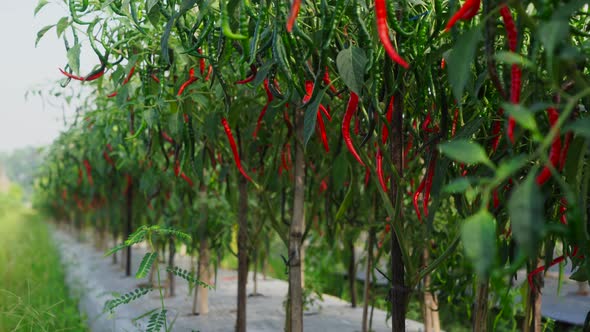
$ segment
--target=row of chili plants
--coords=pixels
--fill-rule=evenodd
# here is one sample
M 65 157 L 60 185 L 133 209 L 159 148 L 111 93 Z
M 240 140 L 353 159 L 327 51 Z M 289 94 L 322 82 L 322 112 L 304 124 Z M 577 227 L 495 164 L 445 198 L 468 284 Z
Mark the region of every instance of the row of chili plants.
M 39 39 L 54 27 L 66 46 L 67 62 L 61 70 L 60 85 L 88 89 L 91 93 L 66 97 L 65 102 L 81 105 L 69 128 L 52 145 L 39 180 L 39 204 L 56 217 L 128 240 L 112 252 L 126 247 L 129 262 L 130 245 L 146 239 L 155 247 L 140 269 L 151 269 L 160 246 L 168 246 L 170 279 L 179 274 L 195 284 L 196 275 L 175 269 L 173 259 L 177 242 L 184 242 L 193 253 L 199 251 L 198 279 L 209 280 L 209 266 L 231 248 L 232 233 L 236 231 L 239 267 L 237 328 L 246 330 L 246 280 L 249 263 L 270 254 L 262 244 L 277 236 L 285 245 L 284 261 L 289 275 L 286 330 L 302 331 L 304 250 L 322 241 L 347 250 L 361 239 L 368 239 L 367 277 L 380 258 L 388 257 L 389 303 L 393 331 L 404 330 L 408 301 L 416 298 L 425 304 L 435 293 L 450 294 L 447 301 L 468 297 L 472 303 L 472 325 L 479 331 L 515 316 L 507 309 L 488 316 L 491 302 L 515 306 L 506 290 L 515 289 L 510 280 L 521 267 L 527 269 L 524 329 L 539 329 L 541 272 L 568 259 L 573 265 L 572 280 L 589 280 L 588 185 L 588 81 L 587 4 L 544 1 L 509 2 L 451 1 L 416 2 L 323 0 L 314 2 L 170 0 L 132 1 L 67 0 L 69 14 L 37 34 Z M 80 73 L 80 54 L 82 47 L 93 50 L 97 63 L 89 73 Z M 371 289 L 367 283 L 363 302 L 370 302 Z M 42 0 L 35 11 L 55 3 Z M 165 307 L 153 322 L 166 318 Z M 561 247 L 562 256 L 554 257 L 555 247 Z M 206 293 L 207 284 L 196 289 Z

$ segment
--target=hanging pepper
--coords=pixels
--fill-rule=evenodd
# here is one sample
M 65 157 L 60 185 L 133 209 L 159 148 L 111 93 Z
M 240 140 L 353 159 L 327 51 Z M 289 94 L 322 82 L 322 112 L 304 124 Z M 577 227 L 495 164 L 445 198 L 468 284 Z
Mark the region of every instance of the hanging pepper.
M 163 139 L 167 141 L 172 144 L 175 144 L 174 138 L 173 140 L 166 132 L 162 131 L 161 135 Z
M 459 113 L 459 109 L 457 108 L 456 108 L 454 113 L 451 132 L 451 137 L 454 137 L 456 132 L 457 125 Z
M 395 62 L 407 69 L 409 68 L 409 64 L 397 53 L 392 44 L 389 35 L 389 29 L 387 23 L 387 15 L 386 0 L 375 0 L 376 22 L 378 32 L 380 40 L 389 56 Z
M 413 197 L 413 206 L 419 221 L 422 223 L 422 220 L 420 211 L 418 203 L 419 197 L 422 193 L 424 189 L 426 181 L 426 176 L 425 176 L 422 181 L 421 181 L 417 190 L 414 194 Z
M 329 152 L 329 145 L 328 143 L 326 130 L 322 115 L 320 111 L 318 111 L 317 114 L 317 121 L 321 139 L 326 152 Z
M 394 102 L 394 97 L 393 95 L 390 99 L 390 103 L 389 103 L 387 112 L 386 117 L 387 123 L 383 125 L 382 130 L 382 144 L 386 144 L 389 134 L 389 129 L 388 129 L 391 124 L 393 118 L 393 114 L 394 108 L 393 110 Z
M 88 181 L 91 186 L 93 185 L 93 180 L 91 172 L 92 169 L 90 163 L 87 159 L 83 159 L 85 160 L 83 162 L 86 170 L 87 178 Z
M 181 96 L 184 90 L 191 84 L 197 81 L 198 78 L 195 75 L 194 68 L 190 68 L 189 73 L 189 79 L 182 84 L 177 94 L 177 96 Z
M 135 71 L 135 66 L 133 66 L 130 70 L 130 71 L 124 80 L 122 84 L 122 86 L 126 85 L 128 83 Z M 118 92 L 116 91 L 110 94 L 106 96 L 109 98 L 111 98 L 117 96 Z M 157 77 L 156 78 L 157 80 Z M 159 83 L 159 80 L 158 81 Z
M 350 123 L 354 114 L 357 110 L 359 98 L 355 92 L 351 91 L 350 96 L 345 114 L 343 119 L 342 128 L 342 133 L 345 143 L 347 147 L 350 152 L 354 157 L 361 165 L 365 166 L 365 165 L 356 150 L 353 144 L 350 134 Z
M 85 82 L 93 81 L 103 76 L 105 71 L 105 66 L 103 65 L 98 69 L 85 77 L 74 75 L 67 72 L 60 68 L 59 69 L 62 74 L 71 79 L 72 79 L 80 81 L 87 81 Z
M 183 171 L 180 175 L 181 178 L 187 182 L 187 184 L 191 187 L 193 186 L 193 182 Z
M 376 161 L 376 169 L 379 182 L 384 192 L 387 192 L 387 185 L 384 179 L 383 172 L 383 156 L 380 148 L 377 148 Z
M 513 18 L 509 9 L 505 4 L 500 8 L 500 13 L 503 19 L 506 31 L 509 48 L 511 52 L 516 52 L 517 46 L 518 33 Z M 511 65 L 511 90 L 510 101 L 514 104 L 518 104 L 520 100 L 521 80 L 521 68 L 516 64 Z M 512 144 L 514 144 L 514 131 L 516 124 L 516 122 L 513 117 L 509 117 L 507 132 L 508 137 Z
M 226 118 L 222 118 L 221 122 L 224 128 L 226 135 L 227 135 L 234 158 L 234 160 L 239 171 L 248 181 L 252 181 L 252 180 L 245 171 L 242 166 L 236 143 L 235 141 L 228 122 Z
M 481 0 L 467 0 L 463 5 L 452 17 L 448 23 L 445 28 L 445 32 L 448 32 L 454 25 L 458 20 L 464 20 L 466 21 L 472 19 L 476 15 L 479 10 L 481 4 Z
M 204 74 L 205 68 L 205 60 L 204 58 L 200 58 L 199 61 L 199 68 L 201 76 L 205 75 Z M 201 48 L 198 48 L 197 51 L 200 54 L 202 54 L 202 52 Z
M 246 78 L 242 80 L 236 81 L 235 84 L 245 84 L 251 82 L 256 78 L 257 70 L 256 66 L 253 63 L 250 67 L 251 71 L 251 74 Z
M 491 145 L 492 153 L 494 153 L 497 149 L 499 145 L 501 137 L 502 124 L 502 120 L 494 120 L 492 128 L 492 140 L 490 144 Z M 503 115 L 504 111 L 501 107 L 498 112 L 498 113 L 500 117 Z
M 323 83 L 330 87 L 329 88 L 331 92 L 337 95 L 338 93 L 338 92 L 334 85 L 332 85 L 332 82 L 330 78 L 328 66 L 325 66 L 325 67 L 323 78 Z
M 270 104 L 273 100 L 273 96 L 269 88 L 269 82 L 268 78 L 264 78 L 264 84 L 263 84 L 267 97 L 267 101 L 265 105 L 262 109 L 258 117 L 257 122 L 255 129 L 253 133 L 253 137 L 256 138 L 259 130 L 261 126 L 261 122 Z
M 561 153 L 561 140 L 558 134 L 554 140 L 553 140 L 549 155 L 549 159 L 551 164 L 554 168 L 557 168 L 560 161 Z M 536 181 L 538 185 L 543 185 L 551 176 L 551 172 L 549 167 L 545 166 L 537 177 Z M 547 111 L 548 116 L 551 127 L 555 126 L 559 116 L 559 114 L 555 108 L 551 107 Z
M 424 216 L 427 217 L 429 213 L 428 210 L 428 205 L 433 182 L 433 178 L 435 171 L 436 167 L 436 163 L 437 155 L 436 152 L 431 158 L 427 172 L 429 174 L 427 174 L 425 186 L 423 194 L 423 206 Z
M 293 0 L 290 11 L 287 21 L 286 26 L 287 32 L 292 32 L 293 27 L 297 18 L 300 8 L 301 4 L 301 0 Z

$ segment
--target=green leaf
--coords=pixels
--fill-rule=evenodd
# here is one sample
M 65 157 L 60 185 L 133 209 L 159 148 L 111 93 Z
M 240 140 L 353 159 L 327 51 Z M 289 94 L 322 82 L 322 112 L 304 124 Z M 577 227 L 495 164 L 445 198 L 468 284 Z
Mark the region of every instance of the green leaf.
M 483 148 L 478 143 L 464 139 L 455 139 L 455 140 L 438 145 L 441 153 L 447 156 L 451 159 L 468 164 L 483 164 L 494 168 L 493 163 L 489 159 L 487 154 Z
M 536 132 L 537 130 L 537 125 L 535 120 L 534 113 L 529 110 L 529 109 L 525 107 L 520 104 L 515 104 L 503 102 L 502 107 L 509 115 L 513 117 L 516 122 L 522 127 L 531 131 Z
M 49 25 L 44 27 L 37 32 L 37 35 L 35 43 L 35 46 L 36 48 L 38 44 L 41 39 L 49 30 L 55 26 L 56 25 Z
M 56 30 L 58 38 L 61 37 L 62 34 L 69 25 L 69 17 L 65 16 L 67 17 L 63 17 L 58 21 Z
M 150 12 L 154 6 L 158 4 L 159 2 L 159 0 L 147 0 L 147 12 Z
M 519 155 L 508 159 L 503 159 L 496 170 L 495 182 L 501 182 L 509 177 L 521 168 L 525 166 L 527 162 L 527 157 L 523 155 Z
M 78 74 L 80 69 L 80 56 L 81 44 L 76 44 L 70 48 L 67 52 L 67 55 L 68 63 L 70 67 L 75 74 Z
M 585 282 L 589 280 L 589 277 L 588 270 L 584 264 L 579 266 L 577 270 L 570 275 L 570 279 L 573 280 L 580 282 Z
M 533 168 L 524 182 L 517 187 L 513 192 L 508 203 L 508 209 L 514 238 L 523 252 L 530 257 L 536 257 L 537 251 L 541 241 L 544 230 L 544 214 L 543 207 L 544 201 L 541 192 L 535 182 L 535 178 L 536 168 Z
M 448 74 L 449 79 L 455 99 L 461 100 L 465 86 L 469 79 L 477 45 L 481 38 L 481 28 L 478 26 L 466 32 L 457 38 L 456 45 L 450 53 L 447 60 Z
M 473 265 L 476 272 L 481 276 L 485 277 L 489 276 L 491 270 L 494 265 L 497 251 L 496 244 L 496 223 L 493 216 L 486 210 L 481 211 L 467 218 L 461 228 L 461 237 L 464 249 L 467 256 Z
M 367 59 L 364 51 L 358 47 L 352 46 L 339 52 L 336 61 L 338 72 L 346 86 L 352 91 L 361 97 L 362 93 L 362 89 L 364 81 L 365 70 L 367 62 Z
M 123 243 L 112 248 L 105 253 L 104 256 L 105 257 L 112 255 L 112 254 L 121 250 L 128 246 L 127 244 Z
M 446 185 L 445 186 L 442 190 L 445 193 L 453 193 L 451 194 L 461 193 L 465 192 L 469 187 L 471 187 L 474 182 L 475 179 L 474 179 L 467 177 L 463 177 L 455 179 Z
M 154 262 L 158 255 L 158 253 L 156 252 L 149 252 L 144 255 L 136 274 L 136 279 L 140 279 L 146 277 L 148 274 Z
M 348 190 L 343 201 L 338 210 L 335 216 L 335 220 L 337 221 L 343 217 L 346 212 L 348 208 L 348 207 L 352 201 L 353 196 L 354 198 L 353 191 L 354 181 L 351 181 L 349 184 Z M 350 172 L 352 176 L 352 171 L 350 171 Z
M 47 0 L 40 0 L 34 10 L 34 16 L 36 16 L 39 11 L 46 5 L 49 3 Z
M 554 51 L 558 43 L 568 39 L 569 25 L 568 20 L 562 19 L 557 19 L 542 23 L 538 30 L 538 37 L 544 45 L 548 62 L 550 63 L 553 56 Z
M 501 51 L 496 53 L 494 57 L 498 63 L 504 63 L 512 65 L 513 64 L 519 65 L 519 67 L 530 68 L 535 68 L 534 64 L 530 60 L 523 56 L 512 52 L 505 51 Z
M 564 127 L 564 131 L 571 131 L 575 134 L 586 138 L 590 138 L 590 118 L 582 118 Z

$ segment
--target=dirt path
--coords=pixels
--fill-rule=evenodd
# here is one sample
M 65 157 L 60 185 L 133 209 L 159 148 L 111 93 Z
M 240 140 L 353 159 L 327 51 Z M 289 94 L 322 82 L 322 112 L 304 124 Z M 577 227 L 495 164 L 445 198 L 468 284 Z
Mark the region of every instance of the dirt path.
M 122 294 L 136 289 L 141 281 L 131 277 L 124 277 L 124 271 L 117 265 L 112 265 L 110 257 L 106 258 L 89 244 L 76 241 L 71 235 L 60 230 L 55 230 L 53 234 L 61 252 L 66 268 L 68 283 L 76 290 L 80 300 L 80 308 L 87 315 L 90 328 L 93 332 L 122 331 L 140 331 L 145 330 L 147 318 L 140 318 L 143 314 L 160 306 L 160 300 L 157 292 L 151 292 L 142 298 L 117 308 L 114 314 L 104 314 L 102 310 L 106 301 L 113 298 L 113 291 Z M 236 316 L 237 273 L 233 271 L 219 270 L 217 289 L 210 291 L 210 311 L 208 315 L 190 316 L 192 297 L 188 297 L 188 286 L 184 280 L 177 278 L 177 297 L 165 299 L 169 322 L 175 321 L 173 331 L 229 332 L 234 331 Z M 270 278 L 266 280 L 259 279 L 258 289 L 264 296 L 248 298 L 247 317 L 248 332 L 277 332 L 283 330 L 284 316 L 283 302 L 287 291 L 287 282 Z M 305 331 L 323 331 L 346 332 L 360 331 L 362 315 L 362 308 L 351 308 L 349 303 L 325 294 L 319 308 L 315 308 L 314 313 L 304 317 Z M 392 331 L 386 323 L 386 313 L 375 308 L 373 322 L 373 331 Z M 145 251 L 141 248 L 133 248 L 133 270 L 135 271 Z M 421 331 L 422 324 L 407 320 L 408 331 Z M 189 261 L 187 256 L 178 256 L 177 265 L 188 269 Z M 251 278 L 249 278 L 248 293 L 252 290 Z

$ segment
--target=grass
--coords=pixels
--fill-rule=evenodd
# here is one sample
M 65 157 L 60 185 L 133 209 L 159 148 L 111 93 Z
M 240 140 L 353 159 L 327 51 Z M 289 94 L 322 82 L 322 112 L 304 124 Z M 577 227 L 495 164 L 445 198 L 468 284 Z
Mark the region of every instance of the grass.
M 23 207 L 14 199 L 1 195 L 0 200 L 0 233 L 2 238 L 0 248 L 0 331 L 87 331 L 83 318 L 79 314 L 76 301 L 70 298 L 65 283 L 63 268 L 59 260 L 58 252 L 51 239 L 47 226 L 39 215 Z

